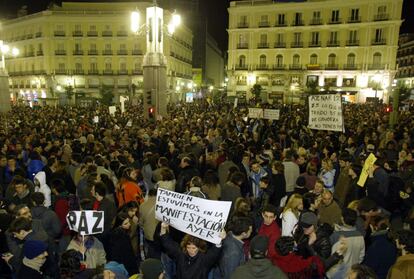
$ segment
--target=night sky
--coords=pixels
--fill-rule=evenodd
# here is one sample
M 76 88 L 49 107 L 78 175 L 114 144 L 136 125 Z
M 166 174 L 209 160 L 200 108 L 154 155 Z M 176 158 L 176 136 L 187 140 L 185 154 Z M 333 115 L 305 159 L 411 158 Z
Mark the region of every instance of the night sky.
M 228 20 L 227 7 L 229 6 L 230 0 L 199 0 L 202 1 L 208 1 L 209 4 L 206 12 L 209 21 L 208 26 L 210 33 L 217 41 L 220 47 L 224 52 L 227 48 L 227 34 Z M 29 13 L 40 11 L 46 8 L 49 3 L 53 1 L 49 0 L 0 0 L 0 18 L 6 16 L 10 16 L 15 14 L 18 8 L 24 5 L 28 5 Z M 414 32 L 414 0 L 404 0 L 402 19 L 405 19 L 400 31 L 402 33 Z M 117 2 L 114 0 L 110 1 L 98 0 L 91 0 L 87 1 L 77 0 L 71 0 L 71 2 Z M 134 2 L 136 1 L 120 0 L 118 2 Z M 54 2 L 60 2 L 59 0 Z

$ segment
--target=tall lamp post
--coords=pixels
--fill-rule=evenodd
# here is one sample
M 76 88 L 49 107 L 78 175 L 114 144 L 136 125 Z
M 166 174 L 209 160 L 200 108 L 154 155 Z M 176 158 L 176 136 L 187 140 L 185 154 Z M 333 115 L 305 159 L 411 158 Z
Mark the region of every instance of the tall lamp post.
M 16 56 L 19 54 L 19 50 L 16 48 L 12 48 L 1 40 L 0 41 L 1 62 L 0 65 L 0 112 L 2 113 L 10 111 L 11 108 L 10 103 L 9 79 L 9 76 L 7 70 L 5 66 L 5 56 L 11 54 L 12 56 Z
M 181 22 L 181 17 L 177 14 L 173 13 L 169 25 L 164 25 L 164 16 L 163 9 L 157 6 L 156 0 L 154 0 L 152 7 L 146 8 L 146 22 L 143 24 L 140 23 L 140 14 L 137 10 L 131 13 L 131 31 L 137 34 L 146 33 L 146 51 L 143 62 L 144 98 L 144 114 L 145 118 L 153 118 L 160 119 L 167 116 L 167 84 L 166 61 L 163 51 L 163 47 L 164 33 L 171 36 Z

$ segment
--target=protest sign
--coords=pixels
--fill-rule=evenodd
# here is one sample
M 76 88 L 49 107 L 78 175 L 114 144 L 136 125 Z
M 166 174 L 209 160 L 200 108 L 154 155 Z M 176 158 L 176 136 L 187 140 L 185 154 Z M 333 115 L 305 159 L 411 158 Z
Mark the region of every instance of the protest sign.
M 370 153 L 370 154 L 367 158 L 364 163 L 363 169 L 362 170 L 358 182 L 357 180 L 357 185 L 361 186 L 359 187 L 364 187 L 364 185 L 368 177 L 369 172 L 369 168 L 372 167 L 377 159 L 374 154 Z
M 263 117 L 264 119 L 275 120 L 279 120 L 280 114 L 280 110 L 276 109 L 264 109 Z
M 102 233 L 104 229 L 104 211 L 83 210 L 81 211 L 71 211 L 67 213 L 66 219 L 70 230 L 75 231 L 82 235 L 89 235 Z
M 159 188 L 158 187 L 156 205 L 155 209 L 156 219 L 169 224 L 179 230 L 189 234 L 213 243 L 218 244 L 221 242 L 220 233 L 225 227 L 231 205 L 231 202 L 208 200 Z
M 109 106 L 109 114 L 113 116 L 115 115 L 116 110 L 116 106 Z
M 94 116 L 93 122 L 95 123 L 99 123 L 99 116 Z
M 263 118 L 263 109 L 259 108 L 249 108 L 249 112 L 248 117 L 251 118 Z
M 344 126 L 342 108 L 342 98 L 340 94 L 332 94 L 330 95 L 313 95 L 309 96 L 309 118 L 308 127 L 312 129 L 321 130 L 337 131 L 344 132 Z

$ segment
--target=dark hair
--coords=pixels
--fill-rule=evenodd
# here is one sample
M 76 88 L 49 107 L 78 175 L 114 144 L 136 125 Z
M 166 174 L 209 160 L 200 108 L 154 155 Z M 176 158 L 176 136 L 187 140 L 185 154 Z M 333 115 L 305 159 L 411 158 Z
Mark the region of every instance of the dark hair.
M 82 259 L 82 255 L 79 251 L 72 249 L 71 249 L 64 252 L 61 257 L 60 268 L 60 274 L 62 279 L 68 279 L 72 278 L 76 275 L 82 271 L 81 264 Z
M 342 216 L 345 224 L 351 226 L 355 226 L 357 218 L 357 213 L 356 211 L 349 208 L 344 208 L 342 211 Z
M 9 232 L 14 233 L 19 233 L 21 230 L 28 231 L 32 230 L 32 220 L 29 219 L 24 217 L 19 217 L 17 218 L 11 222 L 9 229 Z
M 368 198 L 364 198 L 360 200 L 358 204 L 358 211 L 361 212 L 368 212 L 372 210 L 376 210 L 378 207 L 375 201 L 372 200 Z
M 241 172 L 239 171 L 235 171 L 237 172 L 232 173 L 229 178 L 229 181 L 237 185 L 240 183 L 244 183 L 245 179 L 245 175 Z
M 266 183 L 264 184 L 269 184 L 270 182 L 270 180 L 268 176 L 263 176 L 265 177 L 261 177 L 260 180 L 260 181 Z
M 380 215 L 376 215 L 378 216 L 373 216 L 371 219 L 371 223 L 376 229 L 377 230 L 387 230 L 389 227 L 389 221 L 388 217 Z
M 210 169 L 208 169 L 204 174 L 203 179 L 203 183 L 207 185 L 215 185 L 219 184 L 219 180 L 217 176 L 216 172 Z
M 253 226 L 252 220 L 250 218 L 246 217 L 235 217 L 231 222 L 231 230 L 233 234 L 237 236 L 242 234 L 243 233 L 248 231 L 251 226 Z
M 27 180 L 23 177 L 19 175 L 15 175 L 10 183 L 13 186 L 17 185 L 22 184 L 27 186 Z
M 93 183 L 93 184 L 95 192 L 101 196 L 101 197 L 105 197 L 107 192 L 106 185 L 104 183 L 100 182 L 97 182 Z
M 136 201 L 131 201 L 126 203 L 120 208 L 119 208 L 118 212 L 122 212 L 121 211 L 128 213 L 128 211 L 135 208 L 139 208 L 139 206 Z
M 316 195 L 313 193 L 308 192 L 304 194 L 302 198 L 303 202 L 303 210 L 306 211 L 310 210 L 311 205 L 314 204 L 315 204 L 316 199 Z
M 355 173 L 358 177 L 359 176 L 362 170 L 362 168 L 360 164 L 353 163 L 351 166 L 351 168 Z
M 51 181 L 51 185 L 52 189 L 54 189 L 59 193 L 65 192 L 66 190 L 65 184 L 64 180 L 60 179 L 55 179 Z
M 157 194 L 157 189 L 150 189 L 148 192 L 148 196 L 156 196 Z
M 351 268 L 351 270 L 355 273 L 356 273 L 354 278 L 357 279 L 376 279 L 378 278 L 375 272 L 369 267 L 365 265 L 359 264 L 354 264 Z
M 182 250 L 186 255 L 187 253 L 187 249 L 186 251 L 187 245 L 194 244 L 199 250 L 199 252 L 204 253 L 206 252 L 207 248 L 207 243 L 203 240 L 193 236 L 186 234 L 181 242 L 180 247 L 181 245 Z
M 282 236 L 276 241 L 275 246 L 276 251 L 282 256 L 286 256 L 287 255 L 291 252 L 293 251 L 295 244 L 294 238 L 290 236 Z
M 262 213 L 267 212 L 273 213 L 276 217 L 277 210 L 276 207 L 270 204 L 266 205 L 262 210 Z
M 165 157 L 160 157 L 158 160 L 158 164 L 163 167 L 168 167 L 168 159 Z
M 346 162 L 350 162 L 352 161 L 352 157 L 350 155 L 348 151 L 344 151 L 342 152 L 341 152 L 338 159 Z
M 411 254 L 414 254 L 414 232 L 409 230 L 401 230 L 397 232 L 396 237 L 398 240 L 400 244 L 405 246 L 404 249 Z
M 44 194 L 40 192 L 35 192 L 31 194 L 31 200 L 34 206 L 42 206 L 44 204 L 45 198 Z
M 124 220 L 129 219 L 129 217 L 128 212 L 127 212 L 122 211 L 118 213 L 115 219 L 113 227 L 114 228 L 120 227 L 124 221 Z
M 161 176 L 161 180 L 164 181 L 171 181 L 175 179 L 175 177 L 173 171 L 169 169 L 163 168 L 160 172 Z
M 85 198 L 80 201 L 80 206 L 81 210 L 92 210 L 93 208 L 93 201 L 91 199 Z

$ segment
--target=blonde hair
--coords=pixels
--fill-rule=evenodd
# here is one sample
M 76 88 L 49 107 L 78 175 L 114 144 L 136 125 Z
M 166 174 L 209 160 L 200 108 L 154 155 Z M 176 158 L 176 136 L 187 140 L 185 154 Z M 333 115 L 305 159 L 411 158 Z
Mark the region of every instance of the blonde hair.
M 326 170 L 328 171 L 333 170 L 333 163 L 331 159 L 327 158 L 323 159 L 322 162 L 324 162 L 326 165 Z
M 288 200 L 288 201 L 283 211 L 283 213 L 287 212 L 290 209 L 298 218 L 299 214 L 299 210 L 297 208 L 300 203 L 301 200 L 302 202 L 302 196 L 299 194 L 292 194 Z

